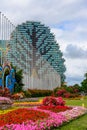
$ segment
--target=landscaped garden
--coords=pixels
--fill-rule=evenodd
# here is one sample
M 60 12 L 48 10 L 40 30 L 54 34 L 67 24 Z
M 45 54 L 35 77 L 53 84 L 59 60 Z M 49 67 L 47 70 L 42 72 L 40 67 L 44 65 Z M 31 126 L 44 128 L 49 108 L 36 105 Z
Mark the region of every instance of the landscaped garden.
M 33 103 L 33 99 L 32 97 L 32 101 L 28 102 L 19 101 L 19 102 L 15 100 L 13 104 L 11 100 L 10 102 L 10 99 L 6 98 L 3 97 L 2 100 L 3 103 L 2 104 L 6 103 L 6 102 L 11 105 L 12 103 L 12 107 L 8 109 L 4 110 L 0 110 L 0 130 L 35 130 L 55 129 L 62 129 L 61 125 L 67 124 L 66 127 L 70 121 L 74 120 L 83 115 L 87 112 L 87 109 L 82 106 L 73 106 L 73 103 L 70 104 L 69 99 L 67 99 L 64 101 L 62 97 L 55 97 L 51 96 L 49 97 L 37 99 L 37 97 L 35 101 L 35 98 Z M 86 97 L 85 99 L 81 100 L 83 99 L 80 100 L 82 104 L 82 101 L 84 101 L 84 105 L 86 105 L 85 103 L 87 99 Z M 32 102 L 33 104 L 34 102 L 33 107 L 29 107 L 32 106 Z M 80 99 L 76 100 L 74 100 L 78 102 L 79 100 Z M 67 105 L 66 107 L 66 103 L 67 101 Z M 29 104 L 27 105 L 25 105 L 25 104 Z M 38 106 L 37 104 L 38 101 Z M 18 103 L 18 107 L 17 105 Z M 22 103 L 22 107 L 21 106 Z M 23 103 L 24 105 L 23 107 Z
M 87 95 L 86 97 L 83 93 L 83 88 L 82 88 L 78 85 L 66 87 L 68 86 L 63 86 L 60 88 L 55 88 L 53 91 L 49 90 L 39 90 L 35 89 L 31 90 L 30 89 L 23 91 L 19 84 L 19 87 L 17 86 L 18 87 L 12 95 L 7 88 L 2 89 L 2 87 L 0 87 L 0 130 L 60 130 L 86 130 L 87 128 L 86 122 L 85 121 L 87 118 Z

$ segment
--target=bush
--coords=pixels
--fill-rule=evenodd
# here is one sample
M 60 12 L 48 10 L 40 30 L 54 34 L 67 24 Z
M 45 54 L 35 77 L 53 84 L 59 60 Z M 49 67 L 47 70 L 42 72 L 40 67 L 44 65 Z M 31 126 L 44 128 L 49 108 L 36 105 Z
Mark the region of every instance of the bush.
M 65 99 L 66 98 L 70 98 L 71 97 L 71 93 L 67 92 L 64 94 Z
M 49 110 L 53 112 L 57 112 L 56 113 L 68 110 L 72 109 L 72 107 L 64 106 L 40 106 L 37 108 L 44 110 Z
M 65 102 L 62 97 L 55 98 L 57 99 L 57 105 L 64 106 L 65 104 Z
M 11 107 L 13 103 L 9 98 L 5 97 L 0 97 L 0 109 L 2 110 L 7 109 Z
M 56 93 L 56 96 L 60 97 L 59 96 L 66 98 L 71 98 L 78 97 L 79 96 L 79 92 L 78 88 L 75 87 L 75 88 L 71 86 L 70 87 L 62 88 L 60 90 L 60 87 Z
M 0 96 L 3 97 L 11 97 L 11 95 L 9 89 L 5 87 L 4 90 L 1 86 L 0 89 Z
M 31 97 L 29 96 L 33 97 L 40 97 L 49 96 L 54 92 L 51 90 L 46 90 L 34 89 L 28 89 L 28 90 L 24 92 L 26 97 L 28 96 Z M 29 92 L 29 95 L 28 94 Z
M 61 98 L 63 97 L 54 98 L 56 97 L 46 97 L 45 99 L 44 97 L 42 104 L 45 106 L 59 106 L 57 105 L 64 106 L 65 105 L 65 101 Z
M 27 97 L 31 97 L 31 92 L 29 91 L 23 91 L 26 98 Z
M 64 95 L 67 91 L 63 88 L 64 89 L 59 89 L 56 94 L 57 96 L 61 96 L 64 97 Z
M 9 104 L 10 105 L 14 103 L 8 98 L 6 97 L 0 97 L 0 104 Z
M 21 93 L 18 93 L 11 95 L 11 98 L 14 99 L 21 99 L 25 97 L 24 93 L 23 92 L 19 92 Z

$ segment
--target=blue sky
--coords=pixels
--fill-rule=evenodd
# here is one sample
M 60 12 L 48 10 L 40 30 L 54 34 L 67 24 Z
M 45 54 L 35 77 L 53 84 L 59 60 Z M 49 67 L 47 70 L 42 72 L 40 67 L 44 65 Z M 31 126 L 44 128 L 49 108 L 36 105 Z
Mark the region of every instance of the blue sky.
M 12 1 L 7 0 L 3 0 L 0 5 L 0 8 L 1 12 L 5 14 L 10 20 L 14 25 L 20 24 L 25 21 L 28 20 L 40 21 L 47 26 L 49 26 L 51 30 L 55 35 L 55 37 L 58 42 L 60 46 L 60 48 L 64 55 L 65 61 L 66 59 L 65 63 L 67 70 L 65 74 L 66 76 L 66 80 L 70 86 L 76 83 L 81 83 L 84 77 L 84 73 L 87 72 L 87 1 L 85 0 L 10 0 Z

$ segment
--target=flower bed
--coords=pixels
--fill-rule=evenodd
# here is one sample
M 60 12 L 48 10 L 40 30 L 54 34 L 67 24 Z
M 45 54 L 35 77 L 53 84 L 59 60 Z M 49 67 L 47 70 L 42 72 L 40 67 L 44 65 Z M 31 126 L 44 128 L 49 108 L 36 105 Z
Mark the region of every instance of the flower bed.
M 9 124 L 9 125 L 13 123 L 14 124 L 18 124 L 19 123 L 20 124 L 29 120 L 30 120 L 34 121 L 43 119 L 48 117 L 50 115 L 47 113 L 43 112 L 31 109 L 21 108 L 19 108 L 19 109 L 11 111 L 5 114 L 1 115 L 0 116 L 0 126 L 5 126 L 3 125 Z
M 55 113 L 68 110 L 72 109 L 72 107 L 64 106 L 40 106 L 37 108 L 45 110 L 49 110 L 53 112 L 57 112 Z
M 11 98 L 4 97 L 0 97 L 0 109 L 3 110 L 11 107 L 13 103 L 10 99 Z
M 77 117 L 82 115 L 87 112 L 87 109 L 82 107 L 74 107 L 70 110 L 65 110 L 67 111 L 57 113 L 49 111 L 50 110 L 45 110 L 39 109 L 36 107 L 31 109 L 28 108 L 24 109 L 20 109 L 7 113 L 7 116 L 5 113 L 2 117 L 0 114 L 0 125 L 2 120 L 6 121 L 8 121 L 3 124 L 3 121 L 1 127 L 0 126 L 0 130 L 23 130 L 21 129 L 26 130 L 42 130 L 49 129 L 57 127 L 61 125 L 65 122 L 68 122 L 73 119 L 77 118 Z M 11 117 L 13 116 L 14 118 Z M 8 123 L 9 122 L 11 123 Z M 8 125 L 5 125 L 6 124 Z
M 25 107 L 29 106 L 27 107 L 32 106 L 40 106 L 42 104 L 39 102 L 16 102 L 12 105 L 15 106 L 27 106 Z

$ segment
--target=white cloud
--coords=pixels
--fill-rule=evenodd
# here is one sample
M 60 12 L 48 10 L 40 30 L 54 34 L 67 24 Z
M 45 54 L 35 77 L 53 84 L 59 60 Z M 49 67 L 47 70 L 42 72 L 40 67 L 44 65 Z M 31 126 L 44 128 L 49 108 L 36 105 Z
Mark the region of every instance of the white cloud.
M 65 65 L 67 66 L 67 70 L 65 74 L 67 75 L 67 77 L 66 81 L 68 81 L 69 86 L 73 81 L 73 84 L 77 82 L 77 83 L 81 83 L 82 79 L 83 81 L 84 75 L 87 71 L 87 65 L 86 67 L 87 61 L 87 60 L 83 59 L 66 59 Z
M 11 17 L 13 17 L 13 22 L 19 23 L 19 19 L 17 21 L 17 18 L 21 18 L 20 19 L 20 21 L 27 20 L 27 19 L 34 20 L 40 20 L 45 23 L 50 25 L 51 24 L 59 23 L 63 21 L 76 19 L 79 18 L 83 17 L 82 13 L 83 14 L 84 12 L 84 17 L 87 16 L 85 12 L 87 11 L 87 9 L 86 9 L 84 0 L 66 0 L 68 1 L 60 0 L 62 1 L 58 0 L 45 0 L 47 1 L 41 0 L 11 0 L 9 3 L 9 0 L 3 0 L 2 3 L 1 5 L 0 3 L 0 7 L 5 14 L 8 14 L 9 18 L 12 19 Z M 15 19 L 16 17 L 16 21 Z
M 87 49 L 84 48 L 84 49 L 75 45 L 70 44 L 66 47 L 65 54 L 64 52 L 65 57 L 73 59 L 73 58 L 76 59 L 82 59 L 80 58 L 86 59 L 87 57 Z

